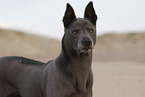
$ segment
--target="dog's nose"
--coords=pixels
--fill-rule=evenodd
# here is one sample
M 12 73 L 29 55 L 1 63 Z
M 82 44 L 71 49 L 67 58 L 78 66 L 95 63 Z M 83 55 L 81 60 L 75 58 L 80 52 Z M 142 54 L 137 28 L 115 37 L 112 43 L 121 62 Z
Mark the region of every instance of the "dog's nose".
M 82 44 L 86 46 L 88 46 L 92 45 L 92 43 L 90 39 L 89 38 L 85 38 L 82 40 Z

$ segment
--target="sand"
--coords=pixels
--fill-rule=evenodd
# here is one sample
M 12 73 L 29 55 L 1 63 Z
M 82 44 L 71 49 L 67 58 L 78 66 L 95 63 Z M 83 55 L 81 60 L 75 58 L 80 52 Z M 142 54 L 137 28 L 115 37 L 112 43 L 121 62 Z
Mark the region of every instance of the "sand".
M 142 63 L 123 62 L 95 62 L 92 67 L 93 68 L 94 76 L 94 90 L 93 88 L 94 96 L 92 97 L 145 97 L 145 65 Z

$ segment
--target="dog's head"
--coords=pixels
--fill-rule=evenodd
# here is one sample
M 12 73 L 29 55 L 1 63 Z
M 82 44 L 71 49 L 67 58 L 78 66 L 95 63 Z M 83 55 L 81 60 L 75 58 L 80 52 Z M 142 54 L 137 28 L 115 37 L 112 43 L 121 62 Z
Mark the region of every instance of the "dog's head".
M 72 53 L 78 56 L 82 56 L 87 55 L 92 52 L 93 47 L 94 48 L 96 41 L 96 24 L 97 16 L 93 7 L 93 3 L 91 2 L 89 2 L 89 3 L 86 7 L 84 15 L 84 18 L 76 18 L 76 16 L 73 9 L 70 4 L 67 4 L 67 6 L 65 14 L 63 18 L 63 21 L 65 29 L 65 33 L 64 37 L 65 36 L 63 40 L 63 44 L 65 47 L 65 49 L 69 49 L 67 50 L 72 51 Z

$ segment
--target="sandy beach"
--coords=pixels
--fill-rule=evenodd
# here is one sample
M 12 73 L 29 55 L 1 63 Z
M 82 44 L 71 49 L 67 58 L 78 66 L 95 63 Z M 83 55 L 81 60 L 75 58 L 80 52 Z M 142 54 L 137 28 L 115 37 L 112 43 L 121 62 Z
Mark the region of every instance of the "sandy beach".
M 145 97 L 145 65 L 142 63 L 123 62 L 94 62 L 92 68 L 93 68 L 94 76 L 94 90 L 93 88 L 94 96 L 92 97 Z

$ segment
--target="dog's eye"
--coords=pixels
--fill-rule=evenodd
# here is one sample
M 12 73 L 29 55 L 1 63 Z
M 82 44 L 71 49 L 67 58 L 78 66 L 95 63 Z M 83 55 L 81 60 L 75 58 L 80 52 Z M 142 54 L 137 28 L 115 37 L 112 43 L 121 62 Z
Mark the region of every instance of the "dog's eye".
M 72 32 L 74 35 L 78 33 L 80 31 L 78 30 L 73 30 Z
M 93 33 L 95 31 L 91 28 L 90 28 L 87 30 L 91 33 Z

